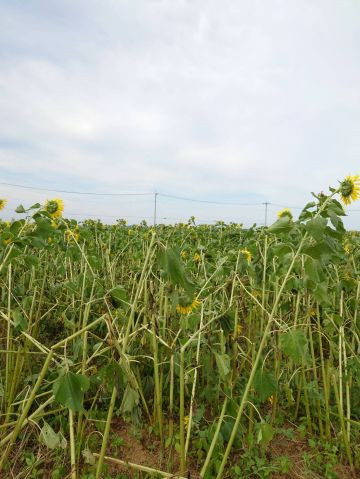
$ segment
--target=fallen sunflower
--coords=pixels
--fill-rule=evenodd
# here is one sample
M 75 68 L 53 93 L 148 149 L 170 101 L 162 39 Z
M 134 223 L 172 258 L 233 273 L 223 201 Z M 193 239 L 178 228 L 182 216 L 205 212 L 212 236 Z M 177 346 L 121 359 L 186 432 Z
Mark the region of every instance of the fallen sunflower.
M 359 175 L 349 175 L 340 183 L 339 194 L 340 192 L 340 197 L 342 201 L 345 205 L 349 205 L 352 202 L 358 200 L 360 197 L 360 179 Z
M 193 299 L 191 303 L 187 303 L 187 305 L 184 300 L 180 300 L 180 302 L 176 307 L 176 311 L 181 314 L 184 315 L 191 313 L 191 312 L 199 306 L 201 302 L 197 299 Z
M 201 256 L 200 254 L 196 252 L 194 255 L 194 260 L 197 264 L 198 263 L 201 261 Z
M 252 259 L 252 255 L 251 255 L 250 251 L 249 251 L 246 249 L 242 249 L 240 252 L 243 254 L 247 262 L 250 263 Z
M 69 229 L 65 231 L 65 240 L 68 242 L 72 241 L 70 240 L 74 240 L 77 242 L 79 239 L 79 234 L 78 229 L 71 230 Z
M 61 217 L 64 210 L 64 203 L 61 199 L 55 198 L 57 199 L 47 200 L 45 204 L 45 211 L 47 211 L 52 218 L 57 218 Z

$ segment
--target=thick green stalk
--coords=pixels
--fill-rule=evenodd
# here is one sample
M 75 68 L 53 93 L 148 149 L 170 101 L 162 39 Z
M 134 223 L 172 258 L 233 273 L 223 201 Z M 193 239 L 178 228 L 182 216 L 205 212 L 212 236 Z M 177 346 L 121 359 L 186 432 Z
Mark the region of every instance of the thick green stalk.
M 99 456 L 99 459 L 97 465 L 96 475 L 96 479 L 99 479 L 101 476 L 102 468 L 105 455 L 111 424 L 117 393 L 116 386 L 113 389 L 108 412 L 107 417 L 103 438 L 101 449 Z
M 51 349 L 47 357 L 36 382 L 26 403 L 25 404 L 21 415 L 17 421 L 16 425 L 12 433 L 10 440 L 1 457 L 0 464 L 0 473 L 3 469 L 4 465 L 12 446 L 16 440 L 24 422 L 26 419 L 29 411 L 35 398 L 37 392 L 40 387 L 43 380 L 45 376 L 51 361 L 54 353 L 54 349 Z
M 200 473 L 200 478 L 204 477 L 209 465 L 212 455 L 218 439 L 220 433 L 221 427 L 225 414 L 227 406 L 228 401 L 228 397 L 226 396 L 224 400 L 220 416 L 218 420 L 216 429 L 209 449 L 204 463 Z
M 69 409 L 69 419 L 70 441 L 70 449 L 71 471 L 71 478 L 73 479 L 77 479 L 76 460 L 76 449 L 75 445 L 74 426 L 74 420 L 73 411 Z
M 230 438 L 228 443 L 217 475 L 217 479 L 221 479 L 226 464 L 234 441 L 237 433 L 240 421 L 253 381 L 261 356 L 263 350 L 267 342 L 268 336 L 271 330 L 272 323 L 280 300 L 281 295 L 285 287 L 287 281 L 292 270 L 296 260 L 300 253 L 303 245 L 307 237 L 307 233 L 305 233 L 295 254 L 290 265 L 280 288 L 277 294 L 272 310 L 270 314 L 253 364 L 240 404 Z
M 155 402 L 156 414 L 158 422 L 159 432 L 161 445 L 163 442 L 163 427 L 162 412 L 161 395 L 160 380 L 158 358 L 158 345 L 156 335 L 156 329 L 155 318 L 154 314 L 151 315 L 152 333 L 152 339 L 154 367 L 155 396 Z

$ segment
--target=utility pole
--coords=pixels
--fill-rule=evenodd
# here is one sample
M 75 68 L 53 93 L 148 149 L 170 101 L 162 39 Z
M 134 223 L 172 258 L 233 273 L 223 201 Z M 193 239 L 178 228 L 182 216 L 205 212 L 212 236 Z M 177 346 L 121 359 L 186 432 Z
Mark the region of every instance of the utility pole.
M 157 200 L 158 194 L 156 191 L 154 194 L 154 216 L 153 225 L 156 226 L 157 224 Z
M 268 205 L 270 205 L 270 203 L 269 202 L 265 202 L 263 203 L 265 207 L 265 216 L 264 225 L 266 228 L 267 224 L 268 210 Z

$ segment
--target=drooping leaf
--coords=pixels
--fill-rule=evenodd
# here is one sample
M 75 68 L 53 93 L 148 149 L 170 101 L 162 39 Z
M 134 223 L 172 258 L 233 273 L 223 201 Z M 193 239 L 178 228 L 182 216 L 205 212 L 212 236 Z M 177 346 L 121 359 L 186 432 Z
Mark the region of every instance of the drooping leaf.
M 297 329 L 292 329 L 286 332 L 285 332 L 280 335 L 280 346 L 285 355 L 289 356 L 296 364 L 300 364 L 308 361 L 308 340 L 303 330 Z
M 117 306 L 118 306 L 123 303 L 128 301 L 127 292 L 124 287 L 120 286 L 116 286 L 115 288 L 111 289 L 109 293 L 110 293 L 111 298 L 113 299 Z
M 294 224 L 290 216 L 287 215 L 280 218 L 268 228 L 268 231 L 275 234 L 287 233 L 292 229 Z
M 26 211 L 23 205 L 22 204 L 18 206 L 15 210 L 16 213 L 25 213 Z
M 89 380 L 86 376 L 69 371 L 63 375 L 58 377 L 58 378 L 53 385 L 53 391 L 56 401 L 74 411 L 83 411 L 83 401 L 85 392 L 88 390 L 90 384 Z
M 61 444 L 61 439 L 59 436 L 48 423 L 44 422 L 44 425 L 41 430 L 39 440 L 40 438 L 40 442 L 47 446 L 50 449 L 54 449 L 60 446 Z
M 125 390 L 122 403 L 120 409 L 122 413 L 131 413 L 136 406 L 138 405 L 139 401 L 139 393 L 134 389 L 130 386 L 128 385 Z
M 12 311 L 12 316 L 14 323 L 15 328 L 21 331 L 26 331 L 28 326 L 27 320 L 26 319 L 20 310 L 16 309 Z
M 320 216 L 314 218 L 309 220 L 305 225 L 306 230 L 312 237 L 318 241 L 319 241 L 323 238 L 325 230 L 327 223 L 327 219 Z
M 222 354 L 214 353 L 217 366 L 222 380 L 226 380 L 230 371 L 230 359 L 228 355 L 226 354 Z
M 181 286 L 188 294 L 192 295 L 194 291 L 195 286 L 190 279 L 189 279 L 182 262 L 179 252 L 176 249 L 168 248 L 161 252 L 159 257 L 161 265 L 164 271 L 166 278 L 170 281 L 175 285 Z
M 37 257 L 33 255 L 26 255 L 25 257 L 24 255 L 24 260 L 25 264 L 29 267 L 33 266 L 36 267 L 39 265 L 39 261 L 38 257 Z
M 262 422 L 259 431 L 257 441 L 263 448 L 266 448 L 269 443 L 273 439 L 274 433 L 273 427 L 269 424 L 265 422 Z
M 82 451 L 82 455 L 86 464 L 94 465 L 95 463 L 95 457 L 91 451 L 87 448 L 86 448 Z
M 253 386 L 260 400 L 260 401 L 264 401 L 273 395 L 277 390 L 277 383 L 275 378 L 273 374 L 268 372 L 264 371 L 260 368 L 256 372 L 253 383 Z

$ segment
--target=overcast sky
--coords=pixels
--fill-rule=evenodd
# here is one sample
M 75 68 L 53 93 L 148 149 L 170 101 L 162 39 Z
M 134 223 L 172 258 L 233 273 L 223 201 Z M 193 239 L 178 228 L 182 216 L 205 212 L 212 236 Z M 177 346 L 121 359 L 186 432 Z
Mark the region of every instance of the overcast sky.
M 155 192 L 216 201 L 256 204 L 268 201 L 280 205 L 301 206 L 309 199 L 310 192 L 325 190 L 348 174 L 360 172 L 360 2 L 356 0 L 247 0 L 142 0 L 42 0 L 0 1 L 0 181 L 36 187 L 99 192 Z M 152 217 L 153 196 L 113 198 L 61 195 L 65 200 L 68 216 L 89 214 L 111 221 L 111 217 Z M 183 219 L 194 213 L 199 220 L 222 219 L 260 223 L 264 221 L 263 206 L 226 206 L 159 198 L 159 217 Z M 14 205 L 60 195 L 1 186 L 0 195 L 10 198 L 4 214 L 9 217 Z M 360 211 L 351 213 L 349 226 L 360 227 Z M 268 212 L 272 217 L 279 208 L 271 205 Z

